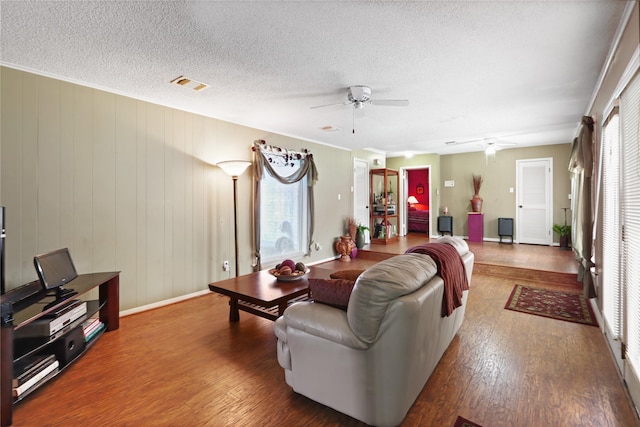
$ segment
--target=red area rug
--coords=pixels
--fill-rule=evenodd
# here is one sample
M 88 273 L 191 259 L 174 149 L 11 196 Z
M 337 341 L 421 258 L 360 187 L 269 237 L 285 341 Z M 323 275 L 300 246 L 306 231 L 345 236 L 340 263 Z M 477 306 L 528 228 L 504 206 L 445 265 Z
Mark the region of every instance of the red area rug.
M 505 308 L 510 310 L 588 325 L 598 326 L 597 321 L 590 305 L 581 294 L 542 289 L 519 285 L 516 285 L 513 290 Z
M 483 427 L 478 424 L 472 422 L 460 416 L 458 416 L 453 427 Z

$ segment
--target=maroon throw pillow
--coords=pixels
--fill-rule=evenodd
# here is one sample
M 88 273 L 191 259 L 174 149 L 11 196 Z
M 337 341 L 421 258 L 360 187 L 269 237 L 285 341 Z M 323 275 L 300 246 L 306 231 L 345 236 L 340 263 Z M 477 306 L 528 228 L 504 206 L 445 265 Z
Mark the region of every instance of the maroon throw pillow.
M 317 279 L 309 278 L 309 286 L 312 298 L 315 302 L 329 305 L 346 311 L 347 309 L 349 300 L 355 281 L 340 279 L 335 279 L 331 280 L 327 279 Z

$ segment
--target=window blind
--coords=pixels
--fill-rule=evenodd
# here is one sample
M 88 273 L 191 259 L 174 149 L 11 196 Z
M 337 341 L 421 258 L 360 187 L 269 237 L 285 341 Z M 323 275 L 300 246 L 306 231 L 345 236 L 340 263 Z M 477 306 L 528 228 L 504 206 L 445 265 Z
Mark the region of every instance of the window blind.
M 621 312 L 622 308 L 620 262 L 621 228 L 619 195 L 620 173 L 620 159 L 619 116 L 618 111 L 616 107 L 605 123 L 603 131 L 603 145 L 602 160 L 603 164 L 602 175 L 603 186 L 604 190 L 602 194 L 603 210 L 602 214 L 603 232 L 602 286 L 603 300 L 603 315 L 608 328 L 608 332 L 613 339 L 621 338 L 622 331 Z
M 640 73 L 637 72 L 625 90 L 621 93 L 620 112 L 622 147 L 622 196 L 621 200 L 623 225 L 623 251 L 624 277 L 623 284 L 625 307 L 625 340 L 627 344 L 626 355 L 628 362 L 636 373 L 640 372 L 640 146 L 640 137 L 639 133 L 640 119 Z

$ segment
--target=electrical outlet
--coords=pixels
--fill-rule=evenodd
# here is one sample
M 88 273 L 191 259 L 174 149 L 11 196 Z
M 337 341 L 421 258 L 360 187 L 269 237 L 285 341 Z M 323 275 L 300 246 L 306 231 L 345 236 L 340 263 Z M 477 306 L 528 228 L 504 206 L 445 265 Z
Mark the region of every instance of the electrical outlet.
M 227 260 L 226 259 L 223 263 L 223 271 L 229 271 L 230 269 L 229 265 L 229 261 Z

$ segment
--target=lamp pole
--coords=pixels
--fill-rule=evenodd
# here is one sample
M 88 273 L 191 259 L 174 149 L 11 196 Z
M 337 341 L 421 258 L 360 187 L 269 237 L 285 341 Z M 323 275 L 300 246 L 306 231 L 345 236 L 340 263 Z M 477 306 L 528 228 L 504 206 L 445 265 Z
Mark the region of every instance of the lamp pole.
M 233 186 L 234 211 L 234 241 L 235 251 L 234 255 L 235 263 L 235 276 L 238 277 L 239 266 L 238 257 L 238 241 L 237 218 L 237 185 L 238 175 L 232 176 Z
M 234 254 L 235 266 L 235 276 L 238 277 L 239 266 L 238 253 L 238 242 L 237 219 L 237 182 L 238 178 L 247 168 L 252 163 L 248 161 L 233 160 L 229 161 L 225 161 L 215 164 L 218 166 L 227 174 L 232 177 L 233 185 L 233 200 L 234 222 L 234 246 L 235 250 Z

